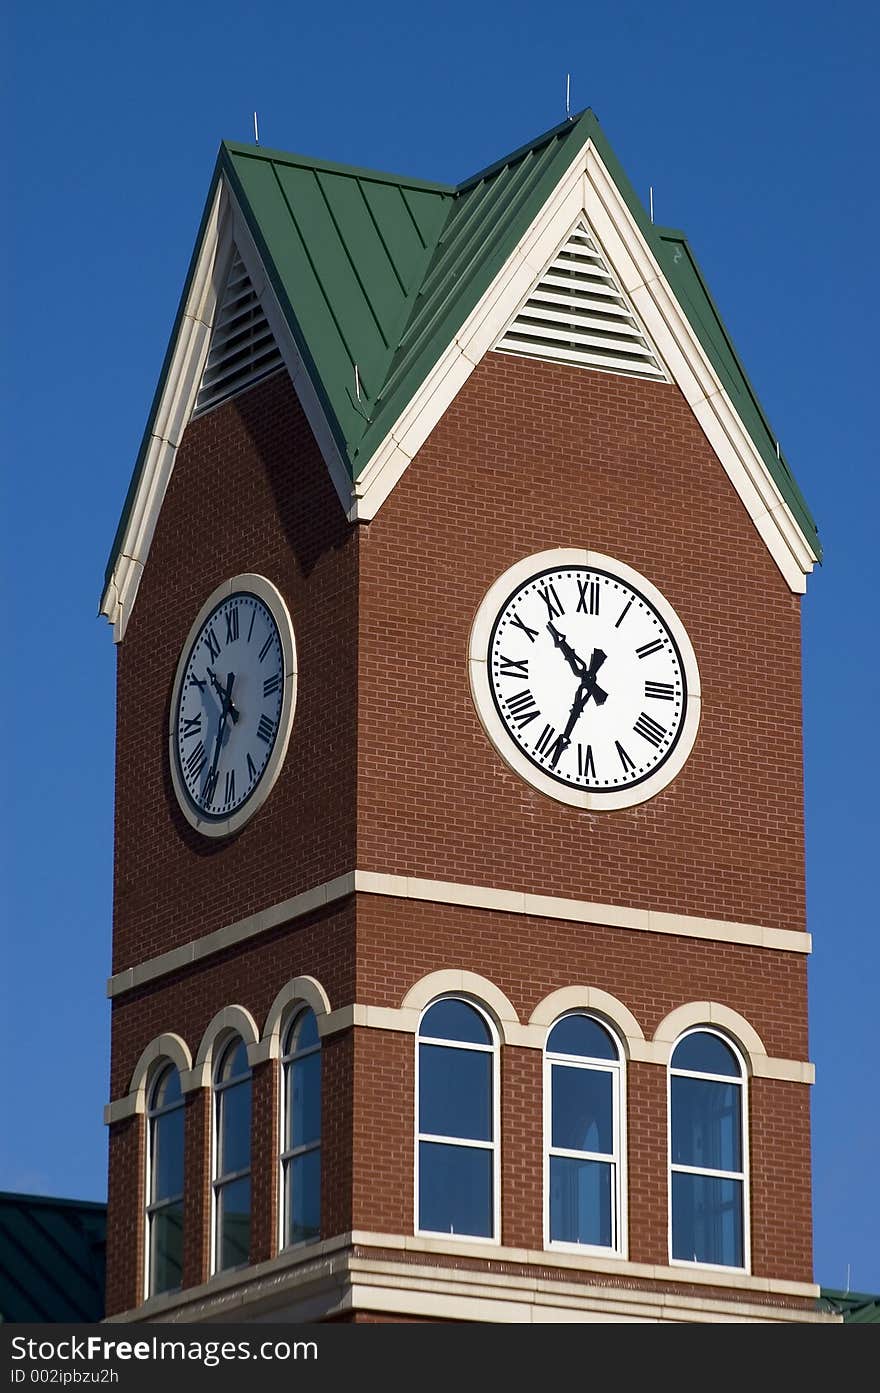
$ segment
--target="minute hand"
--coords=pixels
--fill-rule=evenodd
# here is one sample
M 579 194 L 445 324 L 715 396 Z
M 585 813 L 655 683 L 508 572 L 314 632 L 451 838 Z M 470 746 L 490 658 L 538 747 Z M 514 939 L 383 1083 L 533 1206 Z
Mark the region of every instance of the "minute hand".
M 555 768 L 561 755 L 571 745 L 571 734 L 592 695 L 599 706 L 603 704 L 608 695 L 596 683 L 596 672 L 608 656 L 598 649 L 594 649 L 589 668 L 585 668 L 584 675 L 574 699 L 565 729 L 556 742 L 551 767 Z

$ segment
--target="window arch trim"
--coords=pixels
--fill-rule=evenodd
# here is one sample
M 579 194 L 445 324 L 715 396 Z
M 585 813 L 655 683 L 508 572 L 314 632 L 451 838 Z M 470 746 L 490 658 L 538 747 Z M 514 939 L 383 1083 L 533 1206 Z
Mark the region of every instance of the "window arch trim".
M 247 1047 L 249 1066 L 253 1066 L 259 1060 L 254 1058 L 254 1050 L 259 1041 L 259 1033 L 253 1016 L 245 1007 L 232 1005 L 224 1008 L 215 1015 L 204 1032 L 190 1076 L 189 1088 L 211 1087 L 213 1083 L 213 1068 L 216 1058 L 230 1036 L 239 1035 Z
M 293 1012 L 299 1005 L 306 1005 L 311 1009 L 317 1021 L 319 1037 L 323 1035 L 323 1024 L 332 1011 L 329 996 L 319 981 L 310 975 L 293 978 L 283 986 L 276 996 L 268 1012 L 259 1044 L 254 1051 L 253 1063 L 271 1059 L 276 1060 L 281 1058 L 281 1040 Z
M 673 1050 L 681 1038 L 695 1028 L 704 1028 L 728 1038 L 728 1043 L 732 1042 L 742 1057 L 746 1076 L 766 1073 L 767 1050 L 761 1038 L 752 1025 L 740 1014 L 721 1003 L 706 1001 L 687 1003 L 670 1012 L 659 1024 L 654 1035 L 655 1061 L 669 1067 Z
M 428 1007 L 443 998 L 460 998 L 477 1007 L 488 1019 L 499 1044 L 519 1043 L 518 1034 L 522 1030 L 516 1010 L 506 995 L 489 979 L 464 969 L 443 969 L 425 975 L 410 987 L 402 1001 L 400 1009 L 417 1013 L 415 1032 L 417 1036 L 421 1028 L 421 1021 Z

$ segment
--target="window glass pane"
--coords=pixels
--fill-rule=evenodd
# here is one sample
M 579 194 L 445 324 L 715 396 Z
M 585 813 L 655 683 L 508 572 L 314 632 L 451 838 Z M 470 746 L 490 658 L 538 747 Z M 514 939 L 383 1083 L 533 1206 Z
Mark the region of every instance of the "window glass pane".
M 493 1236 L 493 1189 L 492 1174 L 493 1152 L 489 1150 L 422 1142 L 419 1147 L 419 1227 L 431 1231 L 489 1237 Z
M 612 1104 L 613 1085 L 611 1072 L 555 1065 L 551 1066 L 552 1078 L 552 1146 L 567 1149 L 611 1154 L 613 1149 Z
M 317 1239 L 320 1234 L 320 1149 L 316 1148 L 287 1162 L 287 1243 L 297 1243 Z
M 419 1130 L 437 1135 L 489 1141 L 492 1137 L 492 1089 L 491 1084 L 492 1054 L 432 1045 L 420 1045 L 419 1103 Z
M 288 1149 L 318 1140 L 320 1135 L 321 1109 L 321 1056 L 319 1051 L 286 1065 L 288 1090 L 287 1103 L 288 1132 L 287 1145 Z
M 612 1060 L 618 1059 L 618 1051 L 608 1031 L 591 1018 L 580 1015 L 571 1015 L 560 1020 L 550 1033 L 546 1047 L 550 1052 Z
M 300 1051 L 317 1045 L 319 1040 L 316 1019 L 314 1013 L 307 1009 L 299 1014 L 294 1020 L 285 1053 L 289 1053 L 293 1049 Z
M 165 1070 L 157 1081 L 152 1100 L 151 1107 L 155 1109 L 169 1105 L 181 1099 L 180 1077 L 177 1068 L 171 1067 Z
M 675 1048 L 672 1058 L 672 1067 L 698 1072 L 726 1075 L 733 1077 L 741 1077 L 741 1070 L 735 1055 L 729 1046 L 717 1036 L 704 1032 L 698 1032 L 684 1038 Z
M 222 1058 L 219 1073 L 219 1080 L 224 1081 L 238 1077 L 246 1076 L 249 1072 L 246 1047 L 243 1041 L 239 1039 L 237 1043 L 233 1042 L 228 1046 Z
M 221 1187 L 218 1197 L 217 1259 L 217 1271 L 247 1263 L 249 1259 L 250 1229 L 250 1178 L 243 1178 Z
M 550 1236 L 553 1241 L 558 1241 L 610 1247 L 613 1243 L 612 1226 L 612 1166 L 606 1162 L 584 1161 L 567 1157 L 550 1156 Z
M 223 1090 L 217 1097 L 220 1114 L 220 1126 L 218 1168 L 218 1176 L 249 1168 L 250 1161 L 251 1083 L 249 1079 Z
M 743 1267 L 743 1195 L 741 1182 L 713 1177 L 674 1172 L 672 1178 L 672 1238 L 673 1258 L 736 1267 Z
M 674 1163 L 711 1169 L 737 1171 L 742 1169 L 741 1104 L 742 1094 L 741 1085 L 674 1076 L 671 1081 L 672 1115 L 672 1158 Z
M 153 1146 L 151 1161 L 151 1202 L 182 1194 L 183 1190 L 184 1146 L 184 1109 L 180 1107 L 153 1119 L 151 1123 Z
M 426 1013 L 420 1027 L 420 1035 L 452 1040 L 489 1045 L 492 1039 L 488 1026 L 479 1012 L 465 1002 L 454 999 L 437 1001 Z
M 150 1217 L 150 1295 L 179 1288 L 182 1283 L 182 1252 L 183 1208 L 182 1201 L 162 1208 Z

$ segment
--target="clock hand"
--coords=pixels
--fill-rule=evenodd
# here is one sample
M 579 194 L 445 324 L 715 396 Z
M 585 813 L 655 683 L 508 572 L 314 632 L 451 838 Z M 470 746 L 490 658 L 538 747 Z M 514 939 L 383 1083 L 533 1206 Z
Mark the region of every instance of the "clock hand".
M 594 695 L 598 705 L 603 704 L 608 694 L 595 684 L 595 677 L 598 669 L 608 656 L 598 649 L 594 649 L 589 668 L 576 653 L 562 633 L 550 621 L 547 626 L 556 647 L 560 649 L 572 670 L 582 683 L 590 683 L 589 694 Z
M 216 685 L 221 694 L 221 715 L 217 733 L 211 767 L 205 785 L 204 796 L 208 804 L 212 801 L 214 788 L 216 783 L 218 765 L 227 719 L 232 711 L 231 693 L 235 675 L 230 671 L 225 689 L 214 679 Z
M 239 721 L 240 713 L 231 701 L 231 696 L 228 695 L 231 690 L 231 684 L 235 674 L 230 674 L 226 689 L 225 691 L 212 668 L 209 665 L 206 669 L 207 674 L 212 684 L 221 697 L 221 706 L 228 700 L 227 710 L 232 717 L 234 725 Z
M 584 666 L 584 673 L 573 702 L 565 729 L 555 743 L 551 767 L 555 768 L 561 755 L 570 746 L 572 733 L 591 696 L 599 706 L 607 700 L 607 693 L 597 685 L 596 676 L 598 670 L 606 660 L 607 655 L 599 649 L 594 648 L 589 667 Z

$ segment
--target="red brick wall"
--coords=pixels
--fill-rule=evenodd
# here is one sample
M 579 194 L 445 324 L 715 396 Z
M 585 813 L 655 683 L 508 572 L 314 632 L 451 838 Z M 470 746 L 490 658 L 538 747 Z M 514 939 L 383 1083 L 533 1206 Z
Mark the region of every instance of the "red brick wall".
M 180 447 L 125 640 L 118 648 L 114 962 L 115 972 L 248 915 L 352 868 L 354 851 L 357 670 L 357 529 L 349 526 L 286 375 L 280 374 L 191 424 Z M 258 572 L 277 584 L 291 612 L 298 652 L 299 678 L 295 720 L 284 766 L 272 794 L 257 816 L 229 841 L 211 843 L 191 828 L 180 810 L 171 785 L 167 751 L 171 690 L 180 653 L 198 610 L 215 587 L 230 576 Z
M 677 388 L 490 353 L 477 368 L 361 539 L 358 864 L 365 869 L 454 880 L 798 929 L 804 928 L 799 608 Z M 490 744 L 474 710 L 467 677 L 468 638 L 475 611 L 497 575 L 525 556 L 554 547 L 585 547 L 629 563 L 660 588 L 691 635 L 701 673 L 703 705 L 697 744 L 680 775 L 657 797 L 631 810 L 586 814 L 543 796 L 512 772 Z

